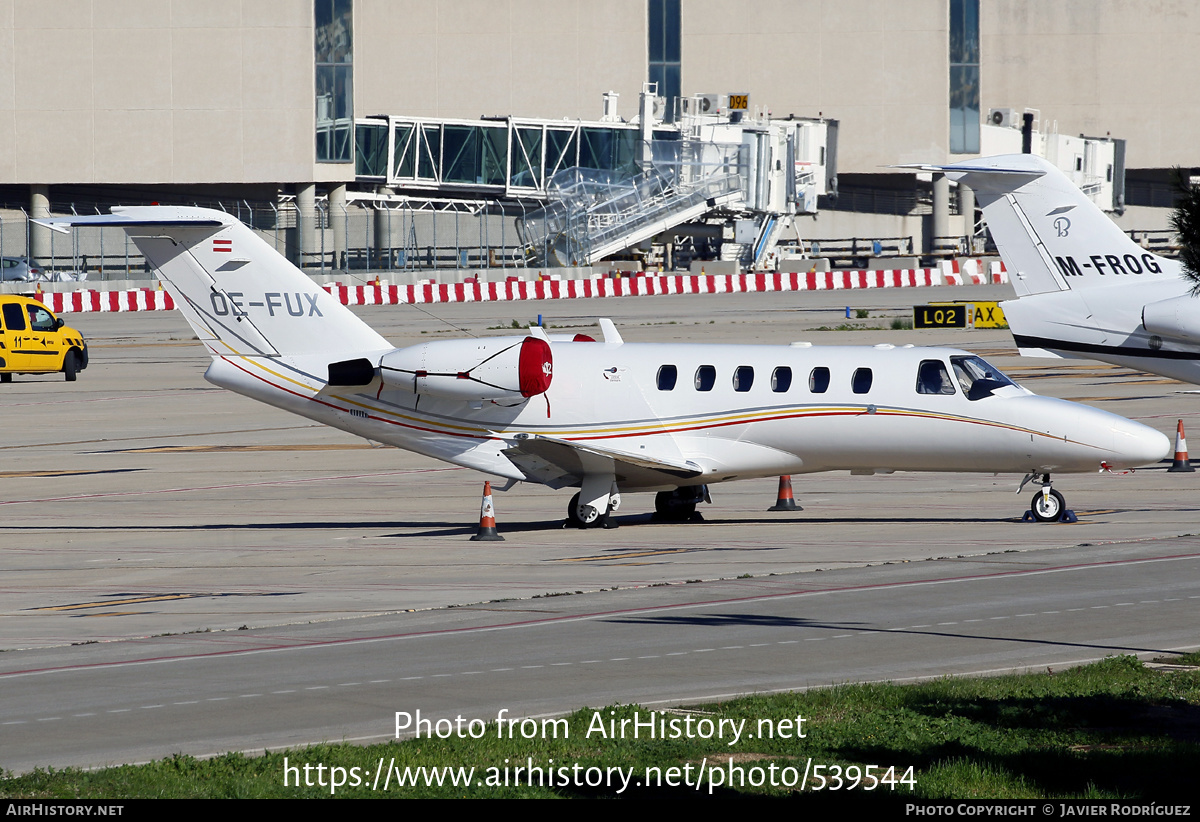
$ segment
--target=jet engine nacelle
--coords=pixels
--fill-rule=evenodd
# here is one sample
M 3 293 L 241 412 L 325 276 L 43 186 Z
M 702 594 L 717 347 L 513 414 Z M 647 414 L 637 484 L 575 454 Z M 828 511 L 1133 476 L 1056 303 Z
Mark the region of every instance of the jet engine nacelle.
M 1200 300 L 1189 293 L 1172 298 L 1150 303 L 1144 306 L 1142 314 L 1143 326 L 1152 334 L 1177 339 L 1200 341 Z
M 511 336 L 466 340 L 450 340 L 430 342 L 392 351 L 381 358 L 379 369 L 380 377 L 385 384 L 424 395 L 460 401 L 509 400 L 532 397 L 543 393 L 549 388 L 552 378 L 552 357 L 550 345 L 544 340 L 530 336 L 520 337 Z

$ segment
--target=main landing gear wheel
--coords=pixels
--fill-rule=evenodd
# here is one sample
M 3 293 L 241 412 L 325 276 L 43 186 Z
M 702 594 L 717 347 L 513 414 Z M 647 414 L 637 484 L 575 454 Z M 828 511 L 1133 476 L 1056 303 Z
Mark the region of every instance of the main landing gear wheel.
M 1031 502 L 1031 513 L 1038 522 L 1056 522 L 1061 519 L 1065 508 L 1065 499 L 1057 490 L 1050 490 L 1048 495 L 1038 490 Z
M 658 492 L 655 497 L 655 519 L 662 521 L 677 522 L 688 522 L 701 519 L 697 511 L 697 504 L 704 498 L 697 495 L 694 489 Z
M 610 529 L 618 527 L 616 523 L 610 520 L 609 515 L 619 507 L 620 503 L 619 495 L 614 495 L 615 503 L 611 499 L 607 512 L 602 517 L 597 509 L 589 505 L 580 506 L 580 493 L 575 493 L 570 501 L 567 513 L 567 525 L 578 528 L 587 528 L 597 526 Z

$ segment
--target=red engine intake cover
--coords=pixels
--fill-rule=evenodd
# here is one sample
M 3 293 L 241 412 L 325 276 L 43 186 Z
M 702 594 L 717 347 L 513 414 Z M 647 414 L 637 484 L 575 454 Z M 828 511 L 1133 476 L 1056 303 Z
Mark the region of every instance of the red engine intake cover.
M 527 336 L 522 343 L 519 357 L 518 370 L 520 393 L 527 398 L 544 393 L 550 386 L 552 379 L 552 356 L 549 344 L 543 340 Z

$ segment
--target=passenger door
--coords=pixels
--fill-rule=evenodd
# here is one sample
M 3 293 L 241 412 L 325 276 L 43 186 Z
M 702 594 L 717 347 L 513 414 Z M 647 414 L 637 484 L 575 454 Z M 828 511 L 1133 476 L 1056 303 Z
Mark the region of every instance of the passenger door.
M 9 302 L 0 306 L 0 346 L 3 346 L 3 355 L 6 371 L 21 371 L 29 369 L 29 357 L 24 351 L 28 325 L 26 313 L 22 304 Z
M 29 326 L 26 338 L 25 353 L 29 356 L 28 365 L 31 369 L 42 372 L 58 371 L 61 367 L 62 355 L 62 342 L 55 318 L 44 306 L 28 302 L 26 306 Z

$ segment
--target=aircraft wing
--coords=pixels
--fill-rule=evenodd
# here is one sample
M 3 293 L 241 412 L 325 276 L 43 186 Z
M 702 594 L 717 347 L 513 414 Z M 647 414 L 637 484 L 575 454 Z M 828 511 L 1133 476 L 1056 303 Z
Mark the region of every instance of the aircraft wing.
M 618 483 L 636 480 L 638 485 L 672 485 L 680 479 L 689 479 L 700 476 L 704 470 L 694 462 L 652 456 L 647 454 L 634 454 L 589 443 L 585 445 L 578 442 L 534 434 L 518 434 L 504 439 L 508 446 L 501 452 L 530 478 L 554 488 L 559 488 L 578 484 L 586 473 L 614 473 Z

